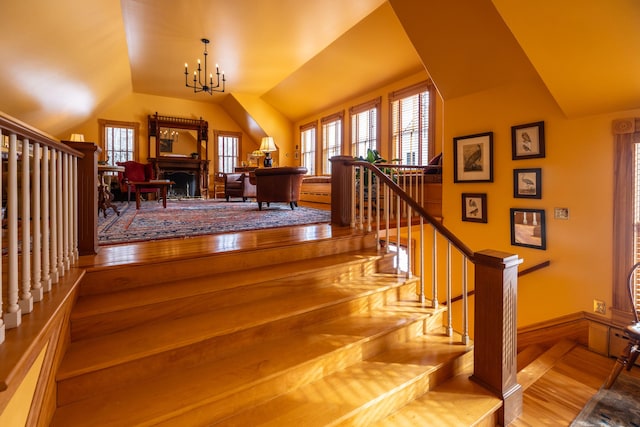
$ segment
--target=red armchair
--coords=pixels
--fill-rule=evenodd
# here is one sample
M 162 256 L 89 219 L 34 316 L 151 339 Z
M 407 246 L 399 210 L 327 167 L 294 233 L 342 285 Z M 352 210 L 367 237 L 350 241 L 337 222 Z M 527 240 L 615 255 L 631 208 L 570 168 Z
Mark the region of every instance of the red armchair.
M 130 182 L 143 181 L 149 181 L 156 178 L 155 176 L 152 163 L 145 164 L 133 161 L 127 161 L 125 162 L 117 162 L 116 165 L 125 167 L 125 172 L 118 172 L 118 180 L 120 187 L 121 194 L 127 194 L 127 201 L 130 201 L 130 197 L 131 191 L 135 191 L 135 185 L 128 183 Z M 158 193 L 158 188 L 141 188 L 140 193 Z

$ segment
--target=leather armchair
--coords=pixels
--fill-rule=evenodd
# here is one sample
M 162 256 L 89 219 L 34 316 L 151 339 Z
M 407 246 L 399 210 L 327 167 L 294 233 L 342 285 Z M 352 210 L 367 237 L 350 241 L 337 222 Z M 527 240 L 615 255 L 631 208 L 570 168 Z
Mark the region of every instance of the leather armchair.
M 303 167 L 278 167 L 276 168 L 259 168 L 254 171 L 257 191 L 256 199 L 260 210 L 262 210 L 262 203 L 266 202 L 268 207 L 270 202 L 284 202 L 289 203 L 292 211 L 297 204 L 300 197 L 300 192 L 303 179 L 307 172 L 307 169 Z
M 118 172 L 118 180 L 120 187 L 121 194 L 127 194 L 127 201 L 130 201 L 130 197 L 131 191 L 135 191 L 135 185 L 129 184 L 129 182 L 140 182 L 149 181 L 156 178 L 155 177 L 153 166 L 150 162 L 145 164 L 133 161 L 128 161 L 124 162 L 117 162 L 116 165 L 125 167 L 125 172 Z M 154 188 L 141 188 L 140 193 L 151 193 L 158 194 L 158 189 Z
M 227 203 L 231 197 L 241 197 L 245 202 L 248 198 L 252 198 L 256 197 L 256 186 L 250 182 L 249 173 L 228 173 L 224 175 L 225 183 L 225 188 L 224 192 Z

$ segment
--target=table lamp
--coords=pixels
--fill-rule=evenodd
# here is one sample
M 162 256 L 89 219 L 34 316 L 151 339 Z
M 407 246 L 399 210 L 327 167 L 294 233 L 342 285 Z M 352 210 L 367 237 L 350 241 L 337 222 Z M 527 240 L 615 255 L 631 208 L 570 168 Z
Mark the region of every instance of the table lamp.
M 265 153 L 265 158 L 263 163 L 265 167 L 272 167 L 273 161 L 271 157 L 270 152 L 278 151 L 275 145 L 273 137 L 268 136 L 262 138 L 261 144 L 259 150 Z

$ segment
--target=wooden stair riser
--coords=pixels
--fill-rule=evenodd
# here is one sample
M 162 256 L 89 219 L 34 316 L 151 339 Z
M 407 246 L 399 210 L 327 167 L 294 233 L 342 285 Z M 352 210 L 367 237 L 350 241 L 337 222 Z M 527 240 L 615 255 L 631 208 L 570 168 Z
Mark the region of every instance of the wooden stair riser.
M 195 295 L 185 295 L 178 299 L 153 302 L 143 305 L 143 300 L 129 297 L 126 290 L 117 293 L 122 299 L 118 302 L 118 306 L 112 309 L 106 304 L 100 304 L 99 313 L 92 315 L 88 313 L 81 316 L 74 314 L 71 319 L 71 340 L 75 341 L 115 332 L 133 327 L 144 323 L 187 316 L 211 310 L 213 306 L 217 309 L 240 304 L 250 304 L 254 302 L 251 295 L 252 287 L 248 283 L 256 281 L 245 276 L 243 280 L 233 280 L 235 288 L 219 289 L 229 285 L 229 281 L 223 280 L 224 274 L 215 278 L 203 280 L 203 288 Z M 324 269 L 308 273 L 303 273 L 295 276 L 296 280 L 323 281 L 330 283 L 352 280 L 361 277 L 373 268 L 376 262 L 376 257 L 364 258 L 358 262 L 337 265 L 329 269 Z M 283 277 L 265 277 L 264 280 L 277 280 Z M 260 292 L 254 292 L 256 300 L 264 295 Z M 174 282 L 174 286 L 181 287 L 182 282 Z M 80 307 L 84 301 L 81 297 L 77 303 Z M 157 300 L 163 298 L 160 291 Z M 98 294 L 90 298 L 101 298 Z M 120 308 L 127 305 L 133 308 Z M 144 300 L 149 301 L 150 297 Z
M 396 300 L 399 293 L 396 287 L 361 297 L 274 320 L 265 319 L 264 323 L 243 330 L 211 337 L 203 337 L 201 341 L 194 342 L 189 345 L 171 349 L 160 349 L 157 353 L 150 356 L 139 357 L 133 356 L 128 360 L 112 361 L 109 367 L 100 367 L 76 374 L 64 375 L 58 379 L 58 388 L 59 404 L 67 403 L 72 400 L 73 396 L 84 395 L 86 392 L 79 393 L 79 389 L 85 390 L 106 388 L 110 384 L 125 383 L 162 374 L 168 365 L 173 369 L 184 368 L 202 363 L 212 358 L 223 357 L 240 350 L 247 342 L 255 343 L 288 335 L 309 326 L 356 314 L 365 314 Z M 415 327 L 416 332 L 407 333 L 406 337 L 423 332 L 425 323 L 422 319 Z M 413 282 L 407 282 L 397 287 L 413 288 Z
M 375 248 L 375 242 L 372 237 L 363 235 L 344 238 L 322 240 L 303 243 L 284 248 L 280 247 L 257 249 L 250 252 L 237 252 L 217 253 L 210 256 L 166 261 L 153 265 L 148 264 L 89 269 L 86 274 L 86 284 L 82 286 L 80 295 L 90 295 L 121 290 L 136 287 L 154 285 L 168 281 L 182 280 L 232 271 L 239 271 L 264 267 L 280 263 L 285 259 L 290 262 L 343 253 Z

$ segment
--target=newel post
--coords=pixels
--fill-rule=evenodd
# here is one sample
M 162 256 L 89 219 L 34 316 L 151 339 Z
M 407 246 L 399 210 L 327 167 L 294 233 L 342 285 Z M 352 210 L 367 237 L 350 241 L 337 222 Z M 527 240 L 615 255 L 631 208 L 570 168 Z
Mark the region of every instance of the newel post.
M 522 414 L 522 388 L 517 382 L 517 292 L 518 266 L 522 261 L 517 255 L 491 250 L 483 250 L 475 254 L 475 308 L 474 361 L 474 372 L 471 379 L 479 383 L 494 393 L 503 400 L 503 406 L 499 413 L 499 421 L 501 425 L 506 425 Z
M 99 249 L 98 242 L 97 221 L 98 223 L 98 201 L 97 184 L 98 170 L 97 168 L 98 156 L 102 150 L 96 144 L 88 142 L 80 142 L 62 141 L 66 144 L 84 154 L 83 158 L 78 159 L 77 181 L 78 217 L 78 250 L 80 255 L 86 255 L 97 254 Z
M 353 161 L 353 157 L 347 156 L 335 156 L 330 159 L 331 163 L 331 224 L 341 226 L 350 226 L 352 217 L 352 196 L 354 184 L 354 178 L 353 167 L 347 164 Z

